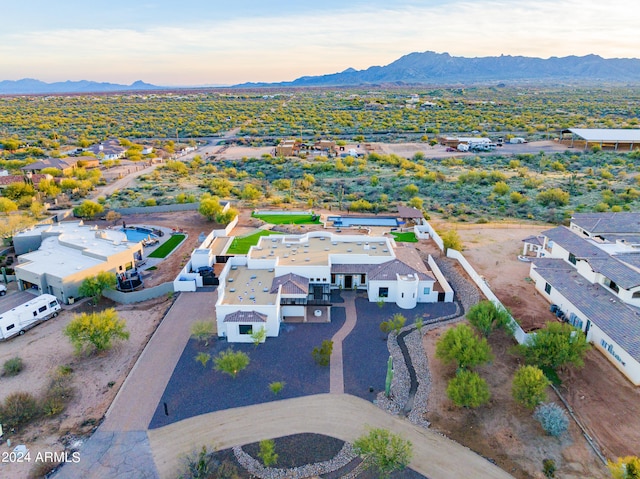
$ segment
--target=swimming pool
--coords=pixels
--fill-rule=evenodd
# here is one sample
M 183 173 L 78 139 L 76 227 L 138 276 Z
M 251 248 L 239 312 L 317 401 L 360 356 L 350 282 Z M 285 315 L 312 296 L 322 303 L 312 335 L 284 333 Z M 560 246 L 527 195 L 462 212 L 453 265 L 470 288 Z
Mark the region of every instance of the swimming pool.
M 151 237 L 157 237 L 151 230 L 144 228 L 125 228 L 125 229 L 120 230 L 124 232 L 128 240 L 132 242 L 140 242 Z
M 395 217 L 361 217 L 351 216 L 347 217 L 335 216 L 331 216 L 326 219 L 333 222 L 333 226 L 338 227 L 365 226 L 383 226 L 398 227 L 398 222 Z

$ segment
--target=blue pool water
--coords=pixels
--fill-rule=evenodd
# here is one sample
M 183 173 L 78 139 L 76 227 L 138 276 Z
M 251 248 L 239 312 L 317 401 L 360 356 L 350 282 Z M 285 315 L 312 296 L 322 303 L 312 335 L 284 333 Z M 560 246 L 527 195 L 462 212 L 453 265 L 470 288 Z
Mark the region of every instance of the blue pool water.
M 395 227 L 399 225 L 395 217 L 348 217 L 332 216 L 327 219 L 333 221 L 333 225 L 337 227 L 366 226 L 388 226 Z
M 143 228 L 137 229 L 126 229 L 122 230 L 125 234 L 128 240 L 134 242 L 139 242 L 144 240 L 151 236 L 152 237 L 157 237 L 148 230 L 142 229 Z

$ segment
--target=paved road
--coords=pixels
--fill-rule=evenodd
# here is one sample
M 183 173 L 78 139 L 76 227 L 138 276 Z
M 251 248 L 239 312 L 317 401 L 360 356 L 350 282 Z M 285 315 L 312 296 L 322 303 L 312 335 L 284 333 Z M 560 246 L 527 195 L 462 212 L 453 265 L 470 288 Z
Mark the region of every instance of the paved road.
M 368 401 L 350 395 L 324 394 L 279 401 L 211 413 L 191 418 L 158 429 L 147 431 L 154 459 L 160 478 L 165 479 L 176 478 L 181 465 L 180 457 L 199 449 L 204 445 L 226 448 L 232 446 L 290 434 L 308 432 L 328 435 L 351 442 L 364 433 L 368 427 L 386 428 L 413 442 L 413 459 L 409 467 L 432 479 L 508 479 L 512 476 L 470 450 L 430 430 L 414 425 L 406 420 L 386 413 Z

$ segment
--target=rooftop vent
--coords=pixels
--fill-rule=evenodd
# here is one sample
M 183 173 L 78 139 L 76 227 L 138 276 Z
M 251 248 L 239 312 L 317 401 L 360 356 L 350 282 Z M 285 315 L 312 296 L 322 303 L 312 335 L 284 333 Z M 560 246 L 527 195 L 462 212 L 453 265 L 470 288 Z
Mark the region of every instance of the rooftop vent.
M 228 278 L 228 280 L 227 281 L 231 283 L 232 282 L 235 280 L 232 278 Z
M 237 266 L 233 265 L 232 267 L 231 265 L 231 270 L 237 270 Z
M 268 288 L 264 287 L 266 288 L 263 288 L 263 292 L 268 292 Z
M 257 276 L 255 275 L 251 275 L 250 278 L 252 280 L 257 278 Z
M 271 268 L 267 271 L 271 273 L 275 271 L 273 270 L 275 269 Z
M 228 290 L 232 293 L 236 291 L 235 288 L 231 288 Z

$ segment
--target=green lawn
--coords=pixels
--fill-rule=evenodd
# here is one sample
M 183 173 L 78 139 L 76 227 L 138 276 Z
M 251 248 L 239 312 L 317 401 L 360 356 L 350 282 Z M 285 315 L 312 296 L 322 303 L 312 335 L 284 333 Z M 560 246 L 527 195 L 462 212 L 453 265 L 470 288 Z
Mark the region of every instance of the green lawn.
M 283 233 L 268 231 L 270 230 L 261 230 L 248 236 L 240 237 L 236 237 L 233 241 L 230 247 L 227 252 L 229 254 L 247 254 L 250 248 L 258 243 L 260 237 L 265 236 L 276 234 L 281 234 Z
M 418 239 L 416 237 L 414 232 L 400 232 L 402 233 L 395 232 L 390 233 L 394 236 L 396 242 L 418 242 Z
M 314 215 L 307 214 L 293 215 L 281 215 L 275 214 L 271 215 L 264 214 L 266 215 L 251 215 L 254 217 L 262 220 L 268 223 L 277 225 L 282 224 L 320 224 L 320 216 L 316 214 L 316 218 L 317 219 L 313 220 Z
M 170 254 L 185 238 L 185 235 L 180 234 L 176 234 L 171 236 L 168 240 L 147 256 L 154 258 L 164 258 Z

